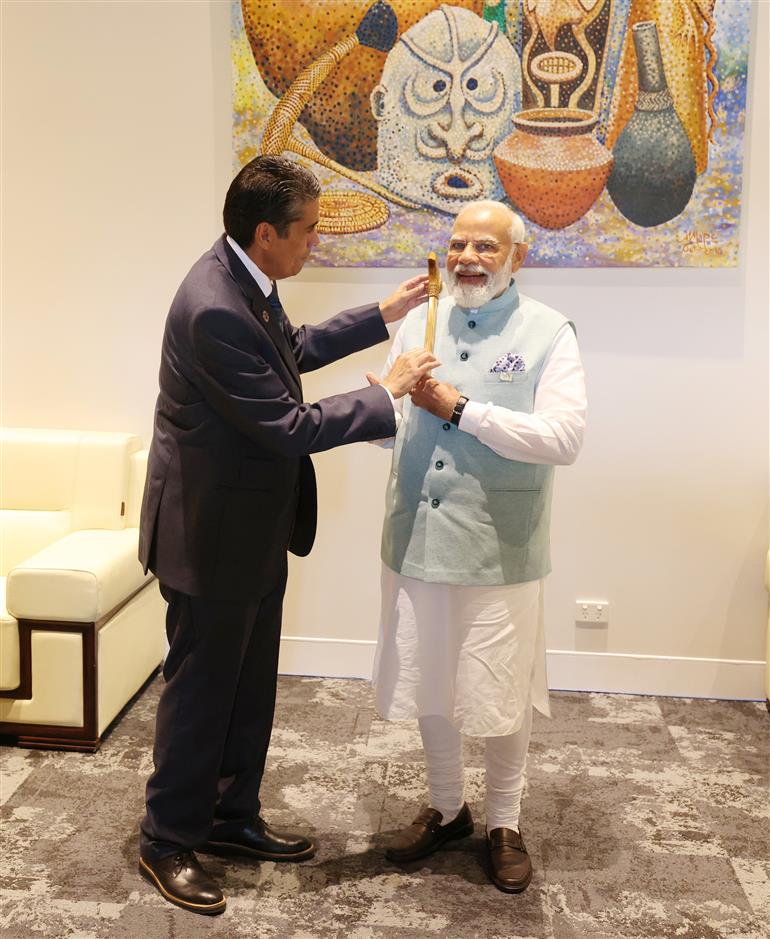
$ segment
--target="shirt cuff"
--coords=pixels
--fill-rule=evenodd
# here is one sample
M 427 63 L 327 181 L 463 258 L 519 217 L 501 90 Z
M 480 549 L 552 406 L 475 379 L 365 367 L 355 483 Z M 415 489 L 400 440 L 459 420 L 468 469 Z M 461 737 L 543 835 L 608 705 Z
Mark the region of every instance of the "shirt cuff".
M 382 438 L 366 441 L 369 443 L 386 449 L 393 448 L 395 440 L 395 433 L 394 436 L 387 438 Z M 383 386 L 383 390 L 385 390 L 389 397 L 394 410 L 396 433 L 403 417 L 396 405 L 395 398 L 389 390 Z
M 487 409 L 487 405 L 481 403 L 468 400 L 463 409 L 458 425 L 459 429 L 474 436 L 478 436 L 479 429 Z
M 393 395 L 388 388 L 383 385 L 383 390 L 385 390 L 390 400 L 394 410 L 394 414 L 398 414 L 395 399 Z

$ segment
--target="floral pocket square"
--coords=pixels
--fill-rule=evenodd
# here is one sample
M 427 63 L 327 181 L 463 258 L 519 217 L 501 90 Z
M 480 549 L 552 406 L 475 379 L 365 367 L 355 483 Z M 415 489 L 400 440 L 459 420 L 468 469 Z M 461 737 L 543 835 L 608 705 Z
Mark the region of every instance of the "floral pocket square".
M 492 372 L 502 373 L 519 372 L 525 371 L 526 366 L 522 357 L 516 353 L 509 352 L 501 356 L 495 361 L 490 370 Z

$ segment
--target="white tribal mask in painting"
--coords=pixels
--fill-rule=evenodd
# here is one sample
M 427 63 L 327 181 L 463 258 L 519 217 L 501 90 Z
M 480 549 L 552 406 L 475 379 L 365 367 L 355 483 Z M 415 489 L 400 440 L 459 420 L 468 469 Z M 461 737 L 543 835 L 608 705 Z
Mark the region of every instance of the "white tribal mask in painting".
M 505 198 L 492 159 L 493 148 L 512 131 L 511 116 L 520 97 L 521 71 L 519 59 L 509 40 L 499 32 L 497 24 L 488 22 L 464 8 L 443 5 L 406 31 L 387 57 L 381 79 L 371 95 L 372 111 L 378 122 L 378 170 L 381 183 L 399 195 L 455 215 L 470 200 Z

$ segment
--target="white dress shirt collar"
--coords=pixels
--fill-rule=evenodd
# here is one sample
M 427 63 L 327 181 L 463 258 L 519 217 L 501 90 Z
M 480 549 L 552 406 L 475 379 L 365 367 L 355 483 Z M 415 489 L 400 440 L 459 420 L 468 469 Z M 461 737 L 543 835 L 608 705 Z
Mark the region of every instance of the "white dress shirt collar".
M 256 282 L 263 294 L 267 297 L 271 294 L 274 285 L 270 279 L 228 234 L 225 238 L 229 244 Z

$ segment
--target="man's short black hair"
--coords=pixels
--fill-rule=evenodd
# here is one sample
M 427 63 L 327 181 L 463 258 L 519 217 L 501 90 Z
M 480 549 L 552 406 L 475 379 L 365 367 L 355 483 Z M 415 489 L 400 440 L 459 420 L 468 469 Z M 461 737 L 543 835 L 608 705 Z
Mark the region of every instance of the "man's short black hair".
M 258 156 L 243 167 L 232 182 L 226 195 L 223 212 L 224 227 L 227 234 L 245 250 L 253 243 L 256 226 L 261 222 L 267 222 L 274 226 L 280 237 L 285 237 L 290 223 L 302 217 L 304 204 L 319 197 L 321 189 L 318 181 L 312 172 L 290 159 L 278 156 Z

